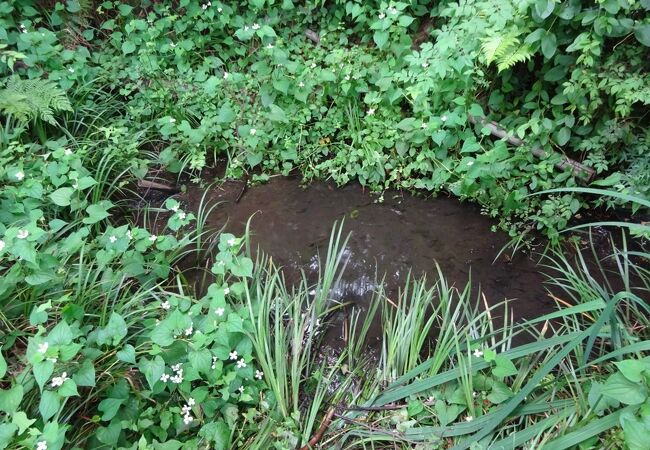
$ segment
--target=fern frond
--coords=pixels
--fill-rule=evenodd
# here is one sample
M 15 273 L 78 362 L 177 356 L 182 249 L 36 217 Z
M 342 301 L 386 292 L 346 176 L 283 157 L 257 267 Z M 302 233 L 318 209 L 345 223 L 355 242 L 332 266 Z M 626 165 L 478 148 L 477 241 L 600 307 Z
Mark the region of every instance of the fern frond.
M 484 39 L 481 49 L 488 65 L 495 61 L 499 61 L 505 56 L 509 54 L 519 46 L 520 42 L 518 38 L 515 34 L 511 33 L 506 35 L 497 35 Z
M 499 60 L 497 66 L 499 72 L 506 70 L 518 63 L 526 61 L 532 57 L 533 53 L 528 46 L 524 45 L 524 46 L 519 47 L 516 51 L 506 55 Z
M 12 77 L 8 82 L 5 89 L 0 91 L 0 112 L 6 115 L 14 115 L 18 120 L 25 121 L 39 119 L 55 125 L 54 113 L 61 111 L 72 111 L 71 104 L 64 91 L 53 81 L 40 79 L 28 80 Z

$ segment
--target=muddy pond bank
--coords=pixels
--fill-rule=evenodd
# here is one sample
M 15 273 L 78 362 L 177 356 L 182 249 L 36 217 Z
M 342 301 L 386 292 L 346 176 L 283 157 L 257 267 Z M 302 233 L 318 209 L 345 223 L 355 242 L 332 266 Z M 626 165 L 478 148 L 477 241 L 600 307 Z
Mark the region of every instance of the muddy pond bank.
M 189 183 L 185 191 L 172 196 L 181 202 L 185 211 L 198 211 L 202 202 L 206 205 L 218 205 L 207 219 L 206 227 L 215 230 L 223 229 L 241 236 L 251 215 L 252 247 L 272 256 L 274 262 L 282 268 L 290 281 L 302 270 L 313 276 L 318 273 L 318 254 L 325 255 L 332 226 L 335 221 L 345 220 L 345 232 L 351 233 L 346 250 L 347 264 L 341 283 L 333 294 L 336 299 L 366 308 L 376 287 L 376 279 L 385 276 L 384 289 L 389 298 L 396 299 L 410 272 L 416 277 L 425 276 L 432 282 L 437 278 L 436 261 L 450 284 L 462 287 L 470 278 L 474 287 L 480 287 L 486 301 L 492 305 L 508 299 L 514 320 L 537 317 L 554 310 L 555 306 L 543 283 L 544 279 L 534 261 L 520 251 L 513 257 L 507 251 L 495 260 L 499 252 L 509 239 L 505 233 L 492 231 L 495 221 L 480 214 L 479 207 L 446 197 L 423 199 L 405 193 L 386 191 L 382 202 L 358 185 L 352 184 L 339 188 L 324 182 L 314 182 L 304 189 L 296 178 L 274 177 L 267 183 L 245 189 L 241 181 L 229 181 L 209 187 Z M 334 345 L 338 337 L 336 326 L 328 334 L 328 341 Z M 381 332 L 378 322 L 369 334 L 372 339 L 378 337 Z M 194 276 L 195 289 L 200 292 L 203 276 Z

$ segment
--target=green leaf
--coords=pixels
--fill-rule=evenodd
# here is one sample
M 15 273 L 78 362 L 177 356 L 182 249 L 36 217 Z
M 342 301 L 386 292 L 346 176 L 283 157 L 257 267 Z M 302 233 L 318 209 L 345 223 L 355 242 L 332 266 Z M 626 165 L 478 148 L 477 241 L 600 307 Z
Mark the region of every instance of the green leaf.
M 609 377 L 602 390 L 602 394 L 628 405 L 633 405 L 642 404 L 646 399 L 648 395 L 647 387 L 640 383 L 635 383 L 629 380 L 621 373 L 618 372 Z
M 153 389 L 154 385 L 159 381 L 165 369 L 165 365 L 164 361 L 161 356 L 157 355 L 153 360 L 142 358 L 138 366 L 139 370 L 143 373 L 151 389 Z
M 641 360 L 626 360 L 614 363 L 622 374 L 629 380 L 635 383 L 640 383 L 643 379 L 642 371 L 646 371 L 650 372 L 650 358 L 645 358 Z
M 16 425 L 12 423 L 2 423 L 0 426 L 0 449 L 6 448 L 11 442 L 14 435 L 18 429 Z
M 501 356 L 497 356 L 495 360 L 496 365 L 491 372 L 497 377 L 503 377 L 516 375 L 518 372 L 515 366 L 512 361 L 508 359 Z
M 22 400 L 24 391 L 22 385 L 18 384 L 7 390 L 4 389 L 0 390 L 0 410 L 10 415 L 17 411 Z
M 650 47 L 650 24 L 638 24 L 635 28 L 634 34 L 637 40 L 644 45 Z
M 387 31 L 375 31 L 374 36 L 373 34 L 373 39 L 375 43 L 379 49 L 383 49 L 387 42 L 388 42 L 389 36 L 389 32 Z
M 569 127 L 564 127 L 558 131 L 556 137 L 556 141 L 558 145 L 563 146 L 569 141 L 571 135 L 571 131 Z
M 53 346 L 60 345 L 67 345 L 71 343 L 73 339 L 73 335 L 71 330 L 69 326 L 65 321 L 61 321 L 52 329 L 48 335 L 47 340 L 48 343 Z
M 131 41 L 125 41 L 122 45 L 121 50 L 122 48 L 122 52 L 126 55 L 131 53 L 135 51 L 136 47 L 136 45 Z
M 230 444 L 230 429 L 226 423 L 222 420 L 215 422 L 211 422 L 202 427 L 198 434 L 209 441 L 214 443 L 215 450 L 228 450 L 232 448 Z
M 541 44 L 542 53 L 547 59 L 551 59 L 555 53 L 557 48 L 557 43 L 555 34 L 548 31 L 542 39 Z
M 76 383 L 70 379 L 66 379 L 63 384 L 58 390 L 58 394 L 65 398 L 73 396 L 79 396 Z
M 72 377 L 75 382 L 78 386 L 94 387 L 96 383 L 95 379 L 96 375 L 94 366 L 91 360 L 86 359 L 80 366 L 76 373 Z
M 19 435 L 26 431 L 37 419 L 29 419 L 24 411 L 19 411 L 12 415 L 12 423 L 18 427 L 18 433 Z
M 1 352 L 0 353 L 0 379 L 1 379 L 5 376 L 7 369 L 7 364 Z
M 117 413 L 120 407 L 125 400 L 125 399 L 110 398 L 106 398 L 100 402 L 98 406 L 98 410 L 103 413 L 101 419 L 104 421 L 110 421 Z
M 86 211 L 89 216 L 83 219 L 83 223 L 88 224 L 93 224 L 98 222 L 106 218 L 110 215 L 107 211 L 112 206 L 112 202 L 102 201 L 102 202 L 88 206 L 86 209 Z
M 219 109 L 216 119 L 217 123 L 231 123 L 236 117 L 236 115 L 229 104 L 223 103 Z
M 128 329 L 126 323 L 122 317 L 122 316 L 115 312 L 113 312 L 106 327 L 98 331 L 97 336 L 97 343 L 100 345 L 104 345 L 109 344 L 116 347 L 127 334 Z
M 52 375 L 54 370 L 54 363 L 48 360 L 44 360 L 36 363 L 32 366 L 32 372 L 41 392 L 42 392 L 45 385 Z
M 134 364 L 136 363 L 135 354 L 135 349 L 131 344 L 126 344 L 122 349 L 116 353 L 116 357 L 121 361 Z
M 252 277 L 253 263 L 251 259 L 246 257 L 240 257 L 233 265 L 231 269 L 232 274 L 238 277 Z
M 47 421 L 57 413 L 60 407 L 60 396 L 56 393 L 52 391 L 46 390 L 41 393 L 41 399 L 39 405 L 39 411 L 44 421 Z
M 287 123 L 289 122 L 285 113 L 283 109 L 274 104 L 270 104 L 269 107 L 270 111 L 269 116 L 270 121 L 279 122 Z
M 211 371 L 212 359 L 212 355 L 210 351 L 206 349 L 199 349 L 201 350 L 191 351 L 188 356 L 188 359 L 193 368 L 200 372 L 207 374 Z
M 626 449 L 633 450 L 647 450 L 649 447 L 648 442 L 648 438 L 650 435 L 650 426 L 643 421 L 636 417 L 630 412 L 624 413 L 626 414 L 621 415 L 620 422 L 624 432 Z
M 555 2 L 552 0 L 536 0 L 535 5 L 535 12 L 539 15 L 541 19 L 545 19 L 552 14 L 555 7 Z
M 50 198 L 55 205 L 60 206 L 70 206 L 70 200 L 74 192 L 74 189 L 69 187 L 64 187 L 56 190 L 50 194 Z

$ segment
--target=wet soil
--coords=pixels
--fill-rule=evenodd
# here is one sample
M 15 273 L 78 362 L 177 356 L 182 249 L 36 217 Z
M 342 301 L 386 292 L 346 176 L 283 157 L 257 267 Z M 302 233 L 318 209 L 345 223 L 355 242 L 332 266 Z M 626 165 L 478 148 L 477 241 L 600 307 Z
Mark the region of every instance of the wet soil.
M 473 286 L 480 289 L 489 304 L 496 304 L 508 298 L 515 321 L 539 316 L 554 310 L 555 305 L 543 284 L 544 279 L 534 261 L 521 252 L 511 257 L 508 250 L 494 260 L 509 239 L 505 233 L 492 231 L 495 221 L 481 214 L 477 206 L 460 202 L 456 199 L 443 197 L 423 199 L 403 193 L 386 191 L 380 203 L 377 197 L 354 183 L 340 188 L 324 182 L 316 182 L 303 189 L 298 179 L 277 177 L 264 184 L 244 189 L 245 183 L 233 180 L 211 187 L 188 184 L 184 192 L 173 196 L 180 201 L 186 211 L 198 211 L 201 201 L 209 205 L 218 204 L 207 220 L 206 226 L 216 230 L 223 228 L 237 235 L 242 235 L 251 216 L 252 248 L 272 256 L 275 263 L 283 268 L 289 280 L 294 279 L 301 269 L 312 276 L 318 273 L 318 254 L 325 256 L 333 222 L 345 220 L 345 231 L 351 233 L 346 252 L 348 263 L 336 295 L 341 302 L 349 302 L 361 308 L 367 307 L 377 286 L 376 280 L 385 275 L 384 288 L 389 298 L 396 299 L 409 274 L 435 280 L 437 262 L 450 283 L 462 287 L 471 278 Z M 328 335 L 328 342 L 340 339 L 341 329 L 335 326 Z M 369 335 L 379 337 L 381 331 L 378 322 Z M 196 290 L 201 291 L 201 277 L 196 277 Z

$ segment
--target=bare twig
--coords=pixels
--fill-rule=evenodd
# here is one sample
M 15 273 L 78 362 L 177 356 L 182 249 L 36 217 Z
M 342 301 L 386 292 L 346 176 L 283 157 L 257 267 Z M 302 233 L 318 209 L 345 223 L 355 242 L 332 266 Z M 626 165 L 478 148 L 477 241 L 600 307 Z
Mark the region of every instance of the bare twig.
M 313 448 L 321 439 L 328 427 L 335 413 L 335 407 L 331 407 L 325 416 L 321 424 L 321 425 L 317 431 L 305 446 L 301 447 L 301 450 L 309 450 Z

